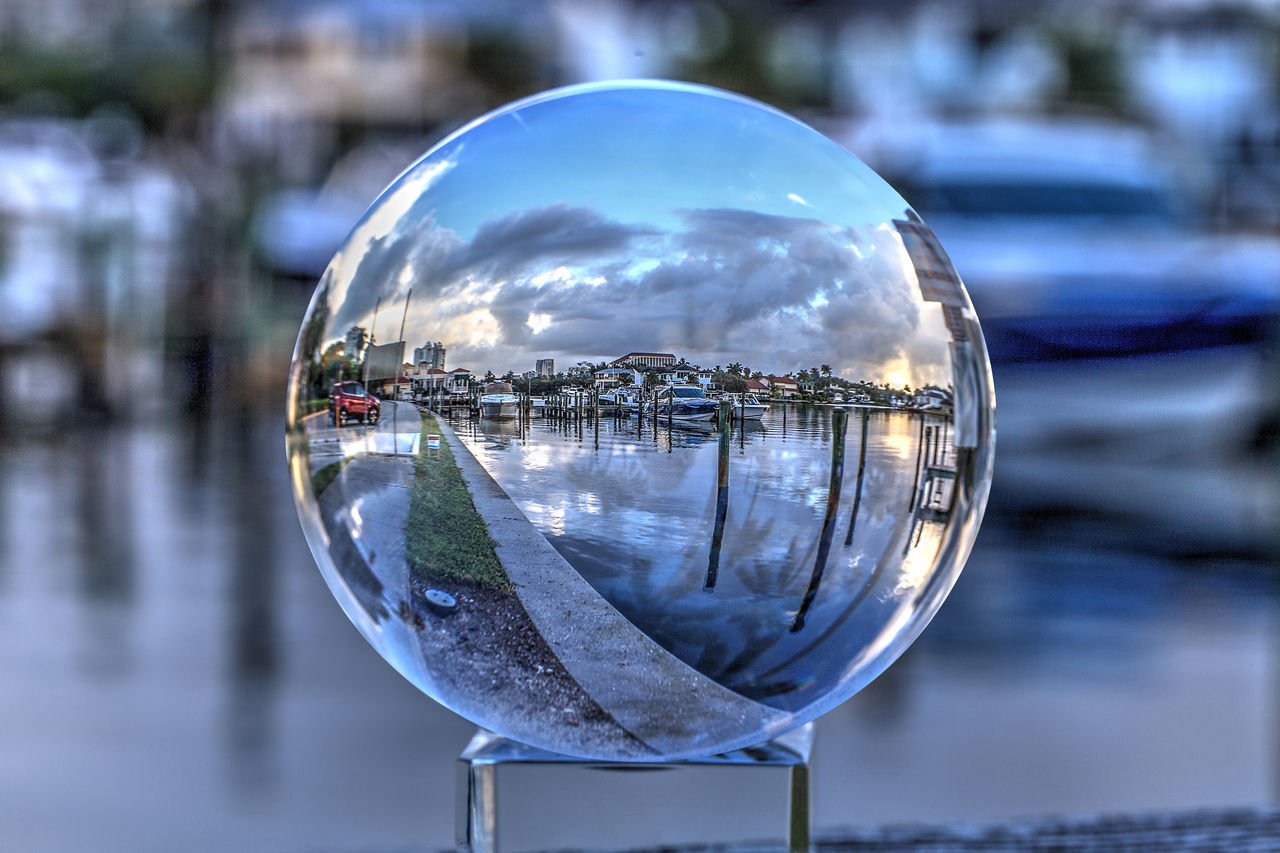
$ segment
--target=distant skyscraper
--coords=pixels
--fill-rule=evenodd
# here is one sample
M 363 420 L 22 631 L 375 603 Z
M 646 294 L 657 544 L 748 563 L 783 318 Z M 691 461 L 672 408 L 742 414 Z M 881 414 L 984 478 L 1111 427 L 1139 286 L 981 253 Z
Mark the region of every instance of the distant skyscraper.
M 553 377 L 555 373 L 554 358 L 542 358 L 536 360 L 535 369 L 536 376 L 547 378 Z
M 347 332 L 344 345 L 344 352 L 347 358 L 354 359 L 359 359 L 361 356 L 367 341 L 367 337 L 365 329 L 361 327 L 353 325 Z
M 426 362 L 429 368 L 445 370 L 446 349 L 443 342 L 433 342 L 429 341 L 421 347 L 415 348 L 413 355 L 413 364 L 417 365 Z

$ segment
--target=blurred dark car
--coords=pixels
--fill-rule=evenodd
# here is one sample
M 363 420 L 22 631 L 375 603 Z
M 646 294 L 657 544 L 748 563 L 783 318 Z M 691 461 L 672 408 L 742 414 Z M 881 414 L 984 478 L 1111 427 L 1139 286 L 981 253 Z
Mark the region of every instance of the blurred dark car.
M 886 156 L 876 164 L 934 230 L 965 282 L 981 321 L 995 375 L 1000 439 L 992 507 L 1044 535 L 1071 536 L 1145 553 L 1265 555 L 1277 505 L 1275 477 L 1257 453 L 1275 413 L 1273 345 L 1280 311 L 1280 242 L 1267 235 L 1214 233 L 1201 226 L 1197 213 L 1196 160 L 1183 161 L 1139 129 L 1099 121 L 1061 120 L 947 124 L 926 128 L 915 139 L 886 139 Z
M 345 381 L 331 385 L 329 400 L 329 412 L 330 422 L 340 427 L 349 419 L 356 419 L 371 425 L 377 423 L 380 417 L 380 403 L 377 398 L 367 392 L 359 382 Z

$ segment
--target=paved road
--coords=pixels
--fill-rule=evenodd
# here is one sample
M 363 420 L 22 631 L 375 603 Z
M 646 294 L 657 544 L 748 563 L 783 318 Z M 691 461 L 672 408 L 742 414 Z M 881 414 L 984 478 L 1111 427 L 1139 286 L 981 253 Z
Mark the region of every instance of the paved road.
M 341 427 L 331 425 L 327 411 L 305 416 L 302 421 L 309 440 L 310 456 L 310 472 L 314 473 L 327 465 L 344 458 L 365 454 L 416 455 L 421 429 L 421 415 L 411 403 L 382 401 L 382 418 L 374 427 L 354 422 Z

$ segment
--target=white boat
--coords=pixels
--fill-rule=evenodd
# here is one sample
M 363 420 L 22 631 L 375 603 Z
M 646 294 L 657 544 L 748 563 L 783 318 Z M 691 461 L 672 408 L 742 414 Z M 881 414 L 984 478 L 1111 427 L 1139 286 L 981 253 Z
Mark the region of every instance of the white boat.
M 641 404 L 639 389 L 630 388 L 616 388 L 604 393 L 600 397 L 602 409 L 609 407 L 618 408 L 628 416 L 639 410 Z
M 761 420 L 768 407 L 752 394 L 746 393 L 744 394 L 729 394 L 723 397 L 732 403 L 731 417 L 736 420 Z
M 512 386 L 505 382 L 492 382 L 485 386 L 484 392 L 479 401 L 481 417 L 488 418 L 509 418 L 516 417 L 519 413 L 519 398 L 514 394 Z
M 718 412 L 718 403 L 707 398 L 700 387 L 685 385 L 671 385 L 658 388 L 654 400 L 646 403 L 644 412 L 652 416 L 656 406 L 656 413 L 659 420 L 670 420 L 676 422 L 701 422 L 715 420 Z

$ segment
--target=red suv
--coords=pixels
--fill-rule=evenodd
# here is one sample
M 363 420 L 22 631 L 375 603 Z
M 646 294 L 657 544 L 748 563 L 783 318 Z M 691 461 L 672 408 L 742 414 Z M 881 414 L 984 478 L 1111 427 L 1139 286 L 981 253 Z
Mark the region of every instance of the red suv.
M 346 420 L 353 418 L 375 425 L 380 418 L 380 404 L 376 397 L 370 395 L 360 383 L 351 380 L 334 384 L 330 389 L 329 404 L 330 422 L 341 427 Z

